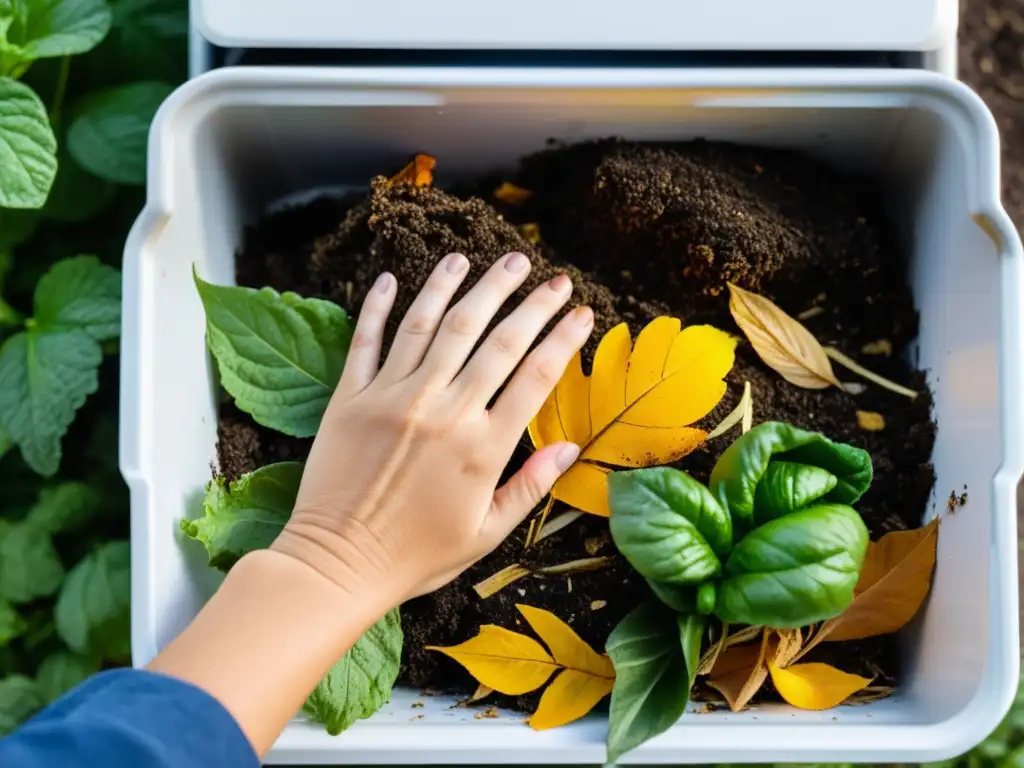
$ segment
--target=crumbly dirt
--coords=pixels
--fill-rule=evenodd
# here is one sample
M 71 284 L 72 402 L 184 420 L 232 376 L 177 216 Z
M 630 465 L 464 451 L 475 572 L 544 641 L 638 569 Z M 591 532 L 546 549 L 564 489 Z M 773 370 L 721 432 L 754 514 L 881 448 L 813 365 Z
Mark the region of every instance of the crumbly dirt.
M 856 396 L 837 390 L 800 390 L 764 366 L 746 343 L 739 346 L 726 397 L 705 422 L 714 425 L 737 404 L 745 381 L 753 385 L 755 421 L 782 420 L 864 448 L 874 457 L 875 482 L 858 507 L 873 535 L 918 525 L 935 481 L 930 458 L 935 432 L 923 373 L 910 369 L 903 354 L 917 332 L 917 319 L 899 251 L 870 189 L 794 153 L 709 143 L 646 145 L 606 141 L 570 147 L 557 147 L 525 159 L 513 182 L 536 193 L 525 205 L 511 206 L 492 198 L 493 184 L 452 194 L 436 189 L 391 188 L 382 177 L 373 181 L 369 195 L 343 201 L 324 201 L 264 218 L 248 232 L 239 260 L 238 282 L 332 299 L 355 313 L 377 274 L 388 269 L 400 278 L 397 321 L 434 266 L 450 251 L 467 255 L 475 279 L 497 258 L 512 249 L 528 254 L 535 268 L 518 297 L 558 272 L 570 272 L 577 290 L 572 306 L 586 302 L 595 308 L 597 331 L 583 358 L 586 366 L 600 333 L 626 320 L 634 333 L 659 314 L 673 314 L 688 323 L 706 322 L 739 333 L 728 312 L 727 281 L 767 295 L 792 314 L 815 311 L 805 324 L 824 343 L 832 344 L 879 373 L 923 393 L 914 401 L 872 386 Z M 471 691 L 474 685 L 459 665 L 422 647 L 463 642 L 483 623 L 522 628 L 516 602 L 553 610 L 598 649 L 618 620 L 648 593 L 645 584 L 620 557 L 601 571 L 549 578 L 525 577 L 489 599 L 479 600 L 471 586 L 510 564 L 547 565 L 598 555 L 616 556 L 604 520 L 587 516 L 537 546 L 524 551 L 525 526 L 450 586 L 404 605 L 405 646 L 402 681 L 418 687 Z M 224 409 L 220 427 L 220 470 L 231 477 L 271 461 L 303 457 L 310 444 L 267 431 L 236 410 Z M 894 638 L 829 645 L 845 670 L 878 676 L 880 684 L 899 680 L 899 659 Z M 703 480 L 730 438 L 717 438 L 679 464 Z M 886 420 L 885 430 L 869 433 L 858 427 L 856 411 L 878 411 Z M 864 346 L 887 340 L 892 354 L 867 354 Z M 524 441 L 509 465 L 509 473 L 529 455 Z M 523 234 L 536 224 L 544 242 L 534 245 Z M 510 704 L 528 708 L 536 699 L 526 697 Z

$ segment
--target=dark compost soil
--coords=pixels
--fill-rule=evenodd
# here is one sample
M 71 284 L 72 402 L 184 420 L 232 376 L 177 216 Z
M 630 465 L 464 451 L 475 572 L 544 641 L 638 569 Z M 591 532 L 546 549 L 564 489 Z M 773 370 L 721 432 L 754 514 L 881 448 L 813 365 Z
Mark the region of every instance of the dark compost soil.
M 924 393 L 914 401 L 872 386 L 855 396 L 836 390 L 803 390 L 789 384 L 761 363 L 747 344 L 740 344 L 726 397 L 706 421 L 714 425 L 737 404 L 745 380 L 753 387 L 755 421 L 783 420 L 868 449 L 874 459 L 875 481 L 858 507 L 874 536 L 919 524 L 934 482 L 930 458 L 935 431 L 923 374 L 909 369 L 902 353 L 917 333 L 917 319 L 898 247 L 874 203 L 873 191 L 794 153 L 699 142 L 682 145 L 644 145 L 607 141 L 545 151 L 525 159 L 512 181 L 536 194 L 518 208 L 492 199 L 493 183 L 455 195 L 436 189 L 391 188 L 382 177 L 373 181 L 370 193 L 343 201 L 321 201 L 264 218 L 248 232 L 238 263 L 238 282 L 335 300 L 355 313 L 375 277 L 386 268 L 398 275 L 400 290 L 395 323 L 439 259 L 456 250 L 472 260 L 470 285 L 498 256 L 515 249 L 529 255 L 535 268 L 519 296 L 558 272 L 571 272 L 576 288 L 573 306 L 586 302 L 594 307 L 598 325 L 584 357 L 586 367 L 600 334 L 625 319 L 634 333 L 660 313 L 737 332 L 728 310 L 727 281 L 767 295 L 793 315 L 819 307 L 806 324 L 819 339 L 865 362 L 873 370 Z M 475 686 L 460 666 L 422 646 L 455 644 L 470 638 L 482 623 L 522 626 L 514 604 L 526 603 L 554 611 L 595 647 L 600 649 L 613 626 L 648 593 L 643 582 L 621 558 L 605 570 L 551 578 L 524 578 L 485 601 L 478 599 L 471 586 L 510 564 L 554 564 L 599 554 L 615 555 L 604 519 L 587 516 L 524 552 L 525 526 L 453 584 L 404 606 L 405 647 L 402 680 L 414 686 L 471 690 Z M 304 458 L 310 443 L 269 432 L 229 405 L 222 412 L 219 449 L 221 472 L 233 477 L 272 461 Z M 898 680 L 899 660 L 893 638 L 820 647 L 848 671 L 877 675 L 879 684 Z M 717 438 L 679 464 L 702 481 L 731 438 Z M 881 412 L 888 426 L 881 432 L 865 432 L 858 427 L 856 410 Z M 862 346 L 882 339 L 892 343 L 892 355 L 865 355 Z M 524 237 L 522 224 L 538 224 L 543 242 L 535 246 Z M 525 439 L 508 468 L 515 469 L 529 453 Z

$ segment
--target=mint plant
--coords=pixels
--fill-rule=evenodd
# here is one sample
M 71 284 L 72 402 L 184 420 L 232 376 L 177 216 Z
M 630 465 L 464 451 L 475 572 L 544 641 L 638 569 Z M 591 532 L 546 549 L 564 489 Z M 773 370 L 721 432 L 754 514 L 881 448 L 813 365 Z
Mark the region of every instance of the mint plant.
M 117 468 L 117 354 L 120 325 L 120 260 L 128 230 L 143 205 L 147 135 L 155 110 L 187 72 L 188 0 L 0 0 L 0 484 L 4 489 L 0 510 L 0 735 L 93 672 L 129 661 L 129 595 L 128 498 Z

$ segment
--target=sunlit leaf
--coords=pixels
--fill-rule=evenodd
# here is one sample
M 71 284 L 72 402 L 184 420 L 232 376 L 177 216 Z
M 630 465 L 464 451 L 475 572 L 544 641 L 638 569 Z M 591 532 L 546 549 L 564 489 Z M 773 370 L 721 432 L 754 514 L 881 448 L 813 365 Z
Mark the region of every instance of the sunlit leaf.
M 801 709 L 810 710 L 826 710 L 838 705 L 855 693 L 865 688 L 871 683 L 870 679 L 847 673 L 826 664 L 818 663 L 799 664 L 784 668 L 770 661 L 768 668 L 777 691 L 786 702 Z
M 433 181 L 432 171 L 436 166 L 436 160 L 431 156 L 424 154 L 417 154 L 414 159 L 397 174 L 390 179 L 390 185 L 407 185 L 419 187 L 426 187 L 431 185 Z

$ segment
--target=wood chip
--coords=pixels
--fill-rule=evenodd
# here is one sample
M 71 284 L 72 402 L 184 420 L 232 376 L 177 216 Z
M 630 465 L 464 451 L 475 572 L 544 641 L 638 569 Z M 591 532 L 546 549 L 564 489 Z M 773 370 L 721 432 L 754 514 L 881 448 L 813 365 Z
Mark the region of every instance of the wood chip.
M 876 432 L 884 430 L 886 425 L 884 417 L 877 412 L 857 410 L 856 415 L 859 428 L 866 431 Z
M 883 355 L 887 357 L 891 357 L 893 350 L 892 343 L 887 339 L 881 339 L 876 341 L 865 344 L 861 349 L 862 354 L 869 355 Z
M 607 541 L 607 536 L 596 536 L 587 538 L 584 542 L 584 548 L 588 555 L 595 556 L 600 551 Z
M 603 600 L 595 600 L 591 602 L 590 607 L 592 611 L 597 611 L 602 609 L 607 606 L 607 601 Z
M 518 564 L 514 564 L 507 567 L 478 583 L 473 586 L 473 588 L 481 599 L 485 599 L 495 594 L 507 586 L 519 579 L 530 574 L 530 570 Z
M 820 315 L 826 311 L 821 306 L 815 306 L 798 314 L 797 319 L 804 321 Z
M 479 720 L 484 719 L 496 719 L 500 717 L 498 711 L 495 707 L 491 707 L 486 710 L 482 712 L 475 713 L 474 718 Z
M 424 702 L 420 701 L 419 701 L 412 703 L 411 708 L 420 708 L 424 707 Z
M 573 589 L 572 581 L 571 576 L 567 576 L 566 580 L 567 588 L 567 594 L 571 594 Z

